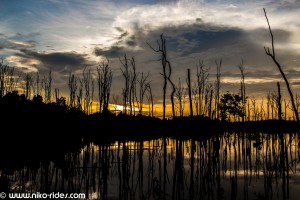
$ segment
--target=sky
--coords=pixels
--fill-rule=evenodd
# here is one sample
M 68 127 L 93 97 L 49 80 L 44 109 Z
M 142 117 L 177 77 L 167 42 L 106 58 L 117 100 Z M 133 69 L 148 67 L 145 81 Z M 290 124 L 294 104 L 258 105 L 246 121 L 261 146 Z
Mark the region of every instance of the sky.
M 37 72 L 46 74 L 51 68 L 53 76 L 53 87 L 58 87 L 63 94 L 68 95 L 68 77 L 70 72 L 80 76 L 85 68 L 89 68 L 93 72 L 106 57 L 113 72 L 112 94 L 121 96 L 125 82 L 120 69 L 122 65 L 120 61 L 126 53 L 128 58 L 135 57 L 137 72 L 149 73 L 155 101 L 160 103 L 162 96 L 162 68 L 159 59 L 161 55 L 151 50 L 149 43 L 154 49 L 158 48 L 157 41 L 162 33 L 166 40 L 168 59 L 172 66 L 172 74 L 171 78 L 176 85 L 179 79 L 186 80 L 188 67 L 191 71 L 192 80 L 196 80 L 196 67 L 201 59 L 209 70 L 210 81 L 214 85 L 217 70 L 216 63 L 222 59 L 221 74 L 221 93 L 226 91 L 239 92 L 240 84 L 240 72 L 237 66 L 243 61 L 245 69 L 245 82 L 248 96 L 255 98 L 266 97 L 268 92 L 272 92 L 277 90 L 276 82 L 281 82 L 283 90 L 285 90 L 284 82 L 278 70 L 270 58 L 264 53 L 264 46 L 270 47 L 271 40 L 263 9 L 265 7 L 274 36 L 276 56 L 291 83 L 293 91 L 297 93 L 300 89 L 300 83 L 298 78 L 300 74 L 299 62 L 300 46 L 300 20 L 299 22 L 300 1 L 294 0 L 275 1 L 267 0 L 255 0 L 249 1 L 239 0 L 133 0 L 18 0 L 0 0 L 0 57 L 4 58 L 4 63 L 21 70 L 26 73 Z

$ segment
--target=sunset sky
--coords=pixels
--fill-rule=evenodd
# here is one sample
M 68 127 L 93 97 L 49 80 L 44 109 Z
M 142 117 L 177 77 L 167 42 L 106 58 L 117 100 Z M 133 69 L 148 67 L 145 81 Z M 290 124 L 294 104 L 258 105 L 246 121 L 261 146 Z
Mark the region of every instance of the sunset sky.
M 0 56 L 4 58 L 5 63 L 27 72 L 36 72 L 45 73 L 51 68 L 53 75 L 53 87 L 57 87 L 68 94 L 68 76 L 70 71 L 81 76 L 83 68 L 88 67 L 93 71 L 105 56 L 110 60 L 110 66 L 113 70 L 113 78 L 112 93 L 121 97 L 124 80 L 120 70 L 121 64 L 119 60 L 126 53 L 128 57 L 135 56 L 137 72 L 149 72 L 155 100 L 160 101 L 162 94 L 162 68 L 159 61 L 159 54 L 155 53 L 147 44 L 148 43 L 157 49 L 157 41 L 161 33 L 165 35 L 169 61 L 173 69 L 172 80 L 177 84 L 179 76 L 184 81 L 190 67 L 192 79 L 195 79 L 196 66 L 199 60 L 203 60 L 209 70 L 211 83 L 214 84 L 216 71 L 215 61 L 222 59 L 223 63 L 221 70 L 221 91 L 239 92 L 240 72 L 236 66 L 244 60 L 246 88 L 249 96 L 266 96 L 269 91 L 276 91 L 276 82 L 280 81 L 284 90 L 285 85 L 276 67 L 264 51 L 264 46 L 271 46 L 270 37 L 266 20 L 263 11 L 265 7 L 274 34 L 276 54 L 279 61 L 292 84 L 294 92 L 299 92 L 300 62 L 300 23 L 299 19 L 300 7 L 300 1 L 292 0 L 279 1 L 261 0 L 248 1 L 242 0 L 209 1 L 185 0 L 126 0 L 122 1 L 116 0 L 105 1 L 100 0 L 1 0 L 0 7 Z

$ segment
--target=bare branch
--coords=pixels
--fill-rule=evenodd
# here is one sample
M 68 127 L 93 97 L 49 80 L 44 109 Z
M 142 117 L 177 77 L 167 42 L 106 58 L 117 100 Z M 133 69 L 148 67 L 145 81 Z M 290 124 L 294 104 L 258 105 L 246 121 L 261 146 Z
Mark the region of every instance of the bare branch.
M 288 80 L 284 73 L 280 64 L 275 57 L 274 42 L 273 34 L 272 33 L 268 18 L 267 17 L 265 9 L 263 9 L 265 14 L 266 19 L 269 27 L 270 35 L 271 33 L 272 45 L 272 52 L 274 53 L 271 53 L 269 48 L 264 47 L 267 55 L 271 57 L 274 63 L 275 63 L 279 70 L 286 84 L 291 100 L 293 108 L 296 118 L 297 122 L 299 122 L 299 117 L 298 112 L 293 95 L 292 91 L 289 84 Z
M 265 8 L 263 8 L 264 12 L 268 25 L 271 37 L 272 49 L 272 53 L 271 55 L 269 47 L 267 50 L 269 51 L 266 51 L 267 55 L 271 56 L 275 58 L 275 54 L 274 43 L 274 38 L 270 25 L 266 12 Z

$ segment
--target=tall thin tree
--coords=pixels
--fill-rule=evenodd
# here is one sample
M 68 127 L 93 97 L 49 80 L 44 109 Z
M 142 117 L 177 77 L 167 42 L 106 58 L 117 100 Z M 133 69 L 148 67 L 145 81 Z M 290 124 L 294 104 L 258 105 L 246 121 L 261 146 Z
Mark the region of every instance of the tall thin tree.
M 238 66 L 239 69 L 241 74 L 241 91 L 242 101 L 243 107 L 242 105 L 242 110 L 244 114 L 242 117 L 242 122 L 246 121 L 245 120 L 246 104 L 246 96 L 245 81 L 245 75 L 244 71 L 245 69 L 243 59 L 240 64 Z
M 193 116 L 193 112 L 192 99 L 192 91 L 191 93 L 192 89 L 191 86 L 190 73 L 190 69 L 188 69 L 188 77 L 187 81 L 188 87 L 189 100 L 190 110 L 190 116 L 192 117 Z
M 220 95 L 221 79 L 221 73 L 222 59 L 220 59 L 219 62 L 215 61 L 217 68 L 216 78 L 215 93 L 215 110 L 216 118 L 219 119 L 219 109 L 218 107 L 220 99 Z
M 163 69 L 163 74 L 160 75 L 162 75 L 164 79 L 163 88 L 163 119 L 165 119 L 166 115 L 166 97 L 167 83 L 169 82 L 171 84 L 172 90 L 170 97 L 171 97 L 172 111 L 172 116 L 174 119 L 175 115 L 175 111 L 174 96 L 176 89 L 174 84 L 171 80 L 171 76 L 172 72 L 171 64 L 168 59 L 167 57 L 166 40 L 163 35 L 162 33 L 160 36 L 160 41 L 157 41 L 158 47 L 158 49 L 154 49 L 150 44 L 148 44 L 152 50 L 156 52 L 161 53 L 161 61 Z
M 297 122 L 299 122 L 299 117 L 294 98 L 289 82 L 285 74 L 282 69 L 282 67 L 276 58 L 275 54 L 274 39 L 273 33 L 271 29 L 271 28 L 266 12 L 265 8 L 263 8 L 264 13 L 268 24 L 269 30 L 271 37 L 271 45 L 272 45 L 271 49 L 268 47 L 264 47 L 266 55 L 270 56 L 278 68 L 285 82 L 290 96 L 293 109 Z
M 121 68 L 122 74 L 124 76 L 125 82 L 125 88 L 124 86 L 122 94 L 123 96 L 123 110 L 124 114 L 127 114 L 127 108 L 129 92 L 130 81 L 130 77 L 128 61 L 127 56 L 128 55 L 124 54 L 124 61 L 123 61 L 120 59 L 119 59 L 122 64 L 123 68 Z

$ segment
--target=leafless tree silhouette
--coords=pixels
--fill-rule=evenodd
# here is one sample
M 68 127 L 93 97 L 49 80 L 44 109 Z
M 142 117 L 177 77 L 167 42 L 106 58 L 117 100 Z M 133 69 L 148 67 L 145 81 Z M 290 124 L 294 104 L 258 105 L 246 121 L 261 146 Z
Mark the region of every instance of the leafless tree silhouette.
M 105 61 L 101 62 L 99 66 L 97 68 L 98 89 L 98 95 L 100 107 L 100 112 L 104 111 L 108 111 L 109 100 L 110 96 L 110 92 L 112 81 L 113 74 L 112 71 L 109 66 L 109 61 L 108 59 Z
M 275 55 L 274 38 L 271 28 L 266 12 L 265 8 L 263 8 L 264 13 L 268 24 L 269 30 L 271 37 L 271 42 L 272 46 L 271 49 L 268 47 L 264 47 L 265 51 L 266 54 L 271 57 L 274 63 L 275 63 L 279 70 L 285 82 L 290 96 L 293 109 L 297 122 L 299 122 L 299 119 L 298 110 L 297 110 L 293 95 L 292 91 L 289 84 L 288 80 L 285 74 L 282 69 L 282 67 L 278 61 L 277 60 Z
M 154 49 L 150 44 L 148 44 L 152 50 L 156 52 L 161 53 L 161 59 L 163 70 L 163 74 L 160 74 L 164 77 L 163 92 L 163 119 L 165 119 L 166 113 L 166 98 L 167 82 L 169 82 L 171 84 L 172 88 L 171 96 L 172 112 L 172 116 L 174 119 L 175 115 L 175 111 L 174 96 L 176 89 L 174 84 L 171 80 L 171 76 L 172 72 L 171 64 L 168 59 L 167 57 L 166 40 L 163 35 L 162 33 L 160 36 L 160 41 L 161 42 L 157 41 L 158 47 L 158 49 Z

